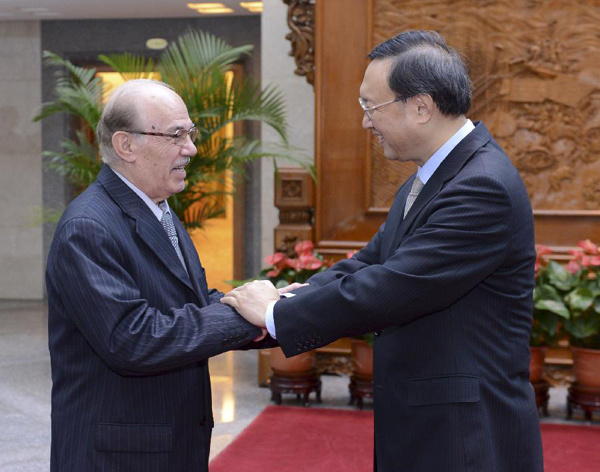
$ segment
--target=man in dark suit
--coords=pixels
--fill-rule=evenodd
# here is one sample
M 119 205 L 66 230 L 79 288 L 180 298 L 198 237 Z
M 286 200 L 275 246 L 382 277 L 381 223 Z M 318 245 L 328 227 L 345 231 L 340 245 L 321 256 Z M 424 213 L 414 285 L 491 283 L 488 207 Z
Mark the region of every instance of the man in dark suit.
M 374 47 L 360 90 L 360 103 L 364 111 L 363 125 L 377 136 L 387 159 L 416 162 L 420 169 L 400 187 L 385 223 L 366 246 L 354 256 L 309 279 L 309 285 L 295 290 L 296 296 L 279 300 L 279 293 L 264 280 L 232 291 L 222 299 L 258 326 L 268 327 L 288 357 L 329 343 L 338 338 L 375 331 L 374 356 L 375 463 L 378 471 L 437 472 L 538 472 L 543 470 L 540 432 L 534 396 L 528 373 L 535 254 L 532 212 L 525 187 L 516 169 L 482 123 L 473 123 L 465 117 L 471 102 L 471 83 L 461 57 L 435 32 L 409 31 Z
M 185 167 L 197 150 L 193 142 L 197 132 L 180 97 L 166 85 L 156 81 L 140 80 L 127 82 L 113 93 L 98 124 L 98 136 L 104 165 L 95 183 L 69 205 L 58 225 L 49 255 L 46 275 L 49 309 L 49 342 L 53 382 L 51 472 L 178 472 L 207 471 L 211 434 L 213 423 L 207 358 L 246 345 L 261 336 L 261 330 L 244 320 L 231 308 L 218 302 L 222 294 L 207 289 L 205 274 L 189 236 L 176 216 L 170 211 L 165 199 L 185 188 Z

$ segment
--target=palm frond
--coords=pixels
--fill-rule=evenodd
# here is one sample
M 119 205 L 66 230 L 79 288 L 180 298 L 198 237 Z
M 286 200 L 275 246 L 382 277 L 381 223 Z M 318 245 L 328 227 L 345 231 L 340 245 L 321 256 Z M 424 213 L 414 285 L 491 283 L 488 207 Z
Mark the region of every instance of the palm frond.
M 189 30 L 165 49 L 157 65 L 151 58 L 127 53 L 122 54 L 100 55 L 99 59 L 119 73 L 126 80 L 151 77 L 154 70 L 160 74 L 160 79 L 174 87 L 187 106 L 190 116 L 200 131 L 197 143 L 198 153 L 187 166 L 187 188 L 169 199 L 170 205 L 187 228 L 201 228 L 206 220 L 223 213 L 225 197 L 231 194 L 231 185 L 227 178 L 240 178 L 243 174 L 246 164 L 256 159 L 273 159 L 276 168 L 278 160 L 284 159 L 314 171 L 305 154 L 288 145 L 284 96 L 273 86 L 262 88 L 251 80 L 236 80 L 233 84 L 227 73 L 233 63 L 252 51 L 252 46 L 232 47 L 220 38 L 205 32 Z M 103 86 L 94 69 L 81 68 L 50 52 L 44 52 L 46 64 L 60 67 L 62 72 L 55 85 L 55 100 L 44 104 L 36 120 L 58 113 L 65 113 L 77 117 L 95 132 L 102 110 Z M 44 152 L 45 156 L 50 159 L 49 165 L 68 178 L 80 190 L 93 182 L 101 165 L 94 133 L 86 134 L 78 130 L 74 140 L 62 140 L 60 152 Z M 227 138 L 225 131 L 228 126 L 245 121 L 258 121 L 272 127 L 277 133 L 281 143 L 265 143 L 247 136 Z
M 155 68 L 155 64 L 154 59 L 126 52 L 121 54 L 113 54 L 109 55 L 99 54 L 98 59 L 118 72 L 124 81 L 139 79 L 147 79 L 152 78 L 156 75 Z
M 76 131 L 77 140 L 63 139 L 61 143 L 62 152 L 48 151 L 43 152 L 44 158 L 49 158 L 47 165 L 66 177 L 75 187 L 77 191 L 81 191 L 94 182 L 102 164 L 96 147 L 88 141 L 82 131 Z
M 76 66 L 69 61 L 60 57 L 56 54 L 49 51 L 43 51 L 43 58 L 46 66 L 52 66 L 66 69 L 68 73 L 66 78 L 59 68 L 57 83 L 59 85 L 65 80 L 76 85 L 84 85 L 90 83 L 94 78 L 97 70 L 93 68 L 85 68 Z

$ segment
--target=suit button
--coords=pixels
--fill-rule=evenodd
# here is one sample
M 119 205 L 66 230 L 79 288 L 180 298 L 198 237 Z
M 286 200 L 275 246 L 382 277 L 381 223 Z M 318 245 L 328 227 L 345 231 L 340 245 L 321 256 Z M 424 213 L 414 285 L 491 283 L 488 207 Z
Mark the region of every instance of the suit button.
M 207 418 L 203 417 L 202 418 L 198 420 L 198 426 L 204 426 L 206 423 L 206 419 Z
M 377 330 L 379 331 L 375 331 L 374 334 L 376 336 L 380 336 L 382 332 L 381 330 Z

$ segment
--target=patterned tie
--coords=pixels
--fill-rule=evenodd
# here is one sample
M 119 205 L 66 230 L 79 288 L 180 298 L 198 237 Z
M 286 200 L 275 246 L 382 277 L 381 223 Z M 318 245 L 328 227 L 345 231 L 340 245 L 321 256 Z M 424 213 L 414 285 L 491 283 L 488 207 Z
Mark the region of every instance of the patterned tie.
M 173 221 L 171 213 L 167 209 L 166 201 L 159 202 L 159 207 L 163 212 L 163 214 L 160 221 L 169 238 L 169 239 L 175 250 L 184 268 L 187 273 L 187 269 L 178 243 L 178 239 L 175 227 Z
M 413 182 L 413 183 L 406 201 L 404 212 L 404 219 L 408 212 L 414 203 L 418 195 L 424 186 L 423 182 L 417 176 Z

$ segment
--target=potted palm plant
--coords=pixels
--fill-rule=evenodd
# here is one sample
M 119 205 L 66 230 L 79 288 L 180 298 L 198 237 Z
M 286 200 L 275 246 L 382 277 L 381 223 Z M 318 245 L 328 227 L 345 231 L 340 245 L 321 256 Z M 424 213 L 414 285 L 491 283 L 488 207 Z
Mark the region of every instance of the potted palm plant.
M 247 163 L 255 159 L 283 157 L 297 161 L 287 143 L 287 138 L 284 99 L 274 87 L 261 88 L 258 84 L 248 79 L 231 82 L 227 75 L 233 64 L 251 52 L 252 46 L 232 47 L 219 38 L 204 32 L 190 30 L 168 46 L 156 62 L 151 58 L 129 54 L 100 55 L 99 59 L 121 75 L 124 80 L 143 78 L 158 78 L 172 86 L 185 102 L 191 118 L 200 131 L 197 141 L 198 153 L 186 168 L 187 176 L 187 189 L 169 198 L 169 205 L 188 229 L 201 227 L 206 220 L 222 213 L 224 209 L 223 195 L 229 193 L 222 184 L 227 170 L 242 171 Z M 95 130 L 103 109 L 103 99 L 110 91 L 104 87 L 94 68 L 82 68 L 46 50 L 44 56 L 47 65 L 56 66 L 59 72 L 54 89 L 55 99 L 43 105 L 35 120 L 39 120 L 56 113 L 63 113 L 73 117 L 76 124 L 73 136 L 63 139 L 60 152 L 45 151 L 44 155 L 50 166 L 70 181 L 77 194 L 94 181 L 102 164 L 95 135 Z M 264 143 L 244 133 L 228 139 L 222 132 L 227 125 L 252 120 L 267 124 L 278 132 L 280 143 Z

